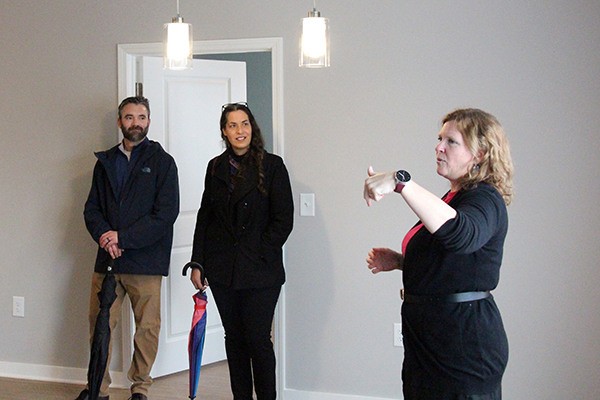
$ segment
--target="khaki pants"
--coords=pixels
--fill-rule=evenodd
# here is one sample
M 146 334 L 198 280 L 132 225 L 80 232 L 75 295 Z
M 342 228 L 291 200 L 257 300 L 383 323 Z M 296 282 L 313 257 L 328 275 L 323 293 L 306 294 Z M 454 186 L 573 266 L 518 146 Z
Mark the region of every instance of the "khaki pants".
M 109 372 L 113 339 L 112 334 L 120 318 L 122 303 L 127 293 L 131 302 L 135 320 L 136 330 L 134 337 L 134 351 L 131 366 L 128 372 L 128 379 L 132 382 L 131 393 L 140 393 L 148 396 L 148 390 L 152 383 L 150 373 L 157 354 L 161 319 L 160 311 L 161 303 L 161 292 L 162 276 L 158 275 L 115 274 L 117 298 L 111 308 L 110 317 L 111 339 L 107 366 L 102 384 L 100 389 L 99 396 L 108 396 L 111 380 Z M 89 317 L 91 338 L 93 338 L 93 333 L 97 316 L 99 312 L 99 300 L 97 294 L 101 289 L 102 284 L 105 274 L 93 273 Z

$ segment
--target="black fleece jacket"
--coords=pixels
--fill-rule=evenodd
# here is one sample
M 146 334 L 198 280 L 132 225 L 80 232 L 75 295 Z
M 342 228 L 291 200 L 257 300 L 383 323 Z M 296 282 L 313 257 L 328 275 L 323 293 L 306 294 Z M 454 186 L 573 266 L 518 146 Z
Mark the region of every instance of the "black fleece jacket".
M 95 153 L 98 160 L 95 166 L 91 189 L 85 205 L 84 214 L 86 226 L 93 239 L 98 242 L 101 235 L 110 230 L 118 231 L 119 246 L 124 250 L 121 257 L 115 260 L 113 272 L 125 274 L 168 275 L 173 236 L 173 225 L 179 213 L 179 192 L 177 168 L 174 160 L 162 147 L 158 142 L 148 141 L 140 144 L 141 152 L 130 168 L 128 179 L 124 184 L 119 197 L 116 196 L 117 188 L 117 179 L 115 161 L 119 151 L 118 145 L 106 151 Z M 95 268 L 95 272 L 106 273 L 110 260 L 110 255 L 98 246 Z

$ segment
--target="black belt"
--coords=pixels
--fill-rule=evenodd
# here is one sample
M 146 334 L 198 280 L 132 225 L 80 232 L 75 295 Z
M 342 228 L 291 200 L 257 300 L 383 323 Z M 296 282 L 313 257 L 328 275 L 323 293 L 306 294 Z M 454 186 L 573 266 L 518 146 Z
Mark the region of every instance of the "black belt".
M 492 296 L 490 291 L 482 291 L 464 292 L 445 295 L 413 295 L 405 293 L 404 289 L 401 289 L 400 293 L 403 301 L 409 303 L 443 303 L 441 302 L 457 303 L 481 300 Z

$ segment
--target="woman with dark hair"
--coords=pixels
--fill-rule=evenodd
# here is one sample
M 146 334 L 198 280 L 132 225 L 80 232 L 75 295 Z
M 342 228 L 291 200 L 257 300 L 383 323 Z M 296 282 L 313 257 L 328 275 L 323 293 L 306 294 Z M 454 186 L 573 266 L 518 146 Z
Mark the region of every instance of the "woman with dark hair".
M 444 117 L 436 148 L 437 173 L 450 181 L 450 191 L 441 199 L 415 183 L 405 170 L 376 174 L 370 166 L 364 188 L 364 196 L 368 205 L 393 192 L 399 193 L 420 220 L 404 237 L 401 253 L 385 248 L 374 248 L 368 253 L 367 264 L 373 273 L 398 269 L 403 271 L 402 329 L 405 352 L 402 375 L 404 400 L 501 400 L 501 381 L 508 359 L 508 344 L 501 317 L 490 291 L 497 287 L 504 243 L 508 228 L 507 206 L 513 199 L 513 168 L 507 139 L 501 126 L 495 117 L 479 109 L 460 109 Z
M 255 390 L 258 400 L 276 399 L 275 372 L 275 358 L 271 336 L 271 329 L 275 308 L 285 276 L 282 253 L 282 247 L 292 230 L 294 206 L 288 172 L 281 158 L 265 151 L 259 126 L 246 103 L 233 103 L 223 106 L 219 129 L 227 149 L 208 163 L 203 194 L 197 217 L 191 260 L 203 266 L 207 280 L 203 283 L 199 269 L 192 270 L 191 281 L 197 289 L 203 289 L 209 282 L 225 331 L 225 341 L 232 392 L 235 400 L 251 400 Z

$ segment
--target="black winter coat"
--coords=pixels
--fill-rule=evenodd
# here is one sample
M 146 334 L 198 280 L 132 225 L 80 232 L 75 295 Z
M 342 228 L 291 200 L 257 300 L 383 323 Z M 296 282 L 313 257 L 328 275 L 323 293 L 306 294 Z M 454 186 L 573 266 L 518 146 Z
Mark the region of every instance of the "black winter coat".
M 144 148 L 132 167 L 128 179 L 124 182 L 120 198 L 115 195 L 117 184 L 115 160 L 119 151 L 118 145 L 106 151 L 95 153 L 98 160 L 95 166 L 91 190 L 85 205 L 84 215 L 86 226 L 93 239 L 98 242 L 101 235 L 110 230 L 118 231 L 119 247 L 124 250 L 121 257 L 115 260 L 113 272 L 125 274 L 168 275 L 173 236 L 173 225 L 179 213 L 179 192 L 177 168 L 174 160 L 162 147 L 158 142 L 149 141 L 141 144 Z M 110 260 L 110 254 L 99 247 L 95 267 L 96 272 L 105 273 Z
M 238 181 L 229 200 L 230 169 L 227 150 L 224 153 L 210 161 L 207 168 L 204 192 L 198 213 L 193 245 L 192 260 L 201 264 L 204 268 L 209 283 L 216 283 L 237 289 L 272 287 L 281 285 L 285 282 L 282 248 L 292 230 L 294 209 L 291 187 L 287 170 L 282 159 L 278 156 L 265 152 L 263 166 L 265 178 L 264 185 L 268 195 L 261 194 L 258 189 L 258 170 L 254 167 L 248 167 L 245 178 Z

